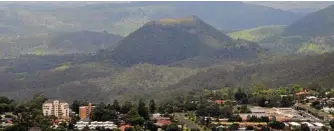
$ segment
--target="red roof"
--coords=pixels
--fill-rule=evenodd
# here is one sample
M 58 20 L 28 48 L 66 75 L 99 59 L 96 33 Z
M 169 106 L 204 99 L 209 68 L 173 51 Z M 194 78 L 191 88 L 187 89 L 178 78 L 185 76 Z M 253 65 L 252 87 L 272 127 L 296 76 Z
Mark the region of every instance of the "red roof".
M 224 100 L 215 100 L 215 103 L 218 104 L 224 104 Z
M 131 125 L 122 125 L 121 127 L 120 125 L 120 130 L 125 131 L 126 128 L 131 127 Z
M 172 123 L 170 120 L 158 120 L 155 124 L 159 126 L 168 125 Z

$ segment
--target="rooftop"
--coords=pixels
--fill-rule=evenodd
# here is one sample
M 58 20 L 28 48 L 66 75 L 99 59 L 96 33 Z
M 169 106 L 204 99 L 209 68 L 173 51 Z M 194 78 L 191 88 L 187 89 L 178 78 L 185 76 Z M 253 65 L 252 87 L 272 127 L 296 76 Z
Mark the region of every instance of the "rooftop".
M 58 100 L 54 99 L 50 99 L 44 102 L 45 103 L 53 103 L 55 101 L 59 101 L 59 103 L 68 103 L 64 100 Z

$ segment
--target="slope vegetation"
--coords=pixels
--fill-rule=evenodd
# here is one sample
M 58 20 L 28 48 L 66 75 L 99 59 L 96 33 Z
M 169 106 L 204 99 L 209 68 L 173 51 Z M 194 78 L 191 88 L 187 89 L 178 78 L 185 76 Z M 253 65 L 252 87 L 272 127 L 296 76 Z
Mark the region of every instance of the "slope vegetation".
M 81 31 L 75 32 L 67 32 L 49 33 L 37 36 L 26 36 L 18 37 L 14 39 L 2 39 L 2 43 L 0 43 L 0 47 L 0 51 L 3 55 L 3 57 L 15 57 L 20 55 L 31 54 L 40 55 L 55 54 L 59 55 L 75 53 L 90 53 L 95 52 L 99 49 L 103 49 L 109 47 L 115 47 L 117 42 L 123 38 L 123 37 L 105 32 Z
M 228 35 L 233 38 L 236 39 L 242 39 L 250 41 L 259 42 L 260 42 L 265 39 L 268 38 L 278 35 L 279 35 L 282 33 L 285 26 L 283 25 L 272 25 L 268 26 L 262 26 L 250 29 L 243 30 L 235 32 L 229 33 Z
M 236 69 L 232 71 L 228 71 L 222 68 L 213 68 L 202 72 L 183 80 L 177 84 L 170 87 L 169 88 L 188 90 L 208 88 L 213 89 L 219 88 L 227 86 L 240 86 L 244 88 L 248 88 L 253 84 L 257 84 L 261 83 L 268 87 L 273 87 L 285 86 L 291 84 L 299 84 L 303 86 L 306 86 L 310 84 L 317 83 L 321 85 L 329 87 L 333 87 L 333 75 L 334 67 L 333 63 L 334 57 L 333 53 L 325 53 L 325 54 L 316 56 L 298 57 L 294 57 L 290 56 L 288 57 L 284 57 L 263 63 L 251 65 L 249 66 L 236 68 Z

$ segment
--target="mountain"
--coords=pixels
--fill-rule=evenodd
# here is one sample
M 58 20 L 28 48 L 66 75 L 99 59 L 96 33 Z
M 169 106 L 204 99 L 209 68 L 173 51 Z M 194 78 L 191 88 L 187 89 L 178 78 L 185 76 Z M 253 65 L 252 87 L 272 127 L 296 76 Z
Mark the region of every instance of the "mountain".
M 31 54 L 41 55 L 54 54 L 61 55 L 65 54 L 78 53 L 91 53 L 95 52 L 100 49 L 103 49 L 109 47 L 111 48 L 115 46 L 117 42 L 123 38 L 123 37 L 106 32 L 82 31 L 77 31 L 75 32 L 61 32 L 49 33 L 37 36 L 20 36 L 14 39 L 5 40 L 7 41 L 0 44 L 0 50 L 0 54 L 3 54 L 3 57 L 15 57 L 20 55 Z
M 40 55 L 51 54 L 63 54 L 75 52 L 88 52 L 80 49 L 59 49 L 49 48 L 48 45 L 42 44 L 41 40 L 45 40 L 49 38 L 51 34 L 62 32 L 79 32 L 83 30 L 99 32 L 106 31 L 117 35 L 126 36 L 148 22 L 154 20 L 165 18 L 183 17 L 193 15 L 198 16 L 216 28 L 222 30 L 235 30 L 253 28 L 259 26 L 270 25 L 277 24 L 275 25 L 289 24 L 301 17 L 301 16 L 290 12 L 257 5 L 247 4 L 240 2 L 74 2 L 21 2 L 6 2 L 0 4 L 0 58 L 8 58 L 26 54 L 36 54 Z
M 194 15 L 198 16 L 210 24 L 219 29 L 229 30 L 232 29 L 244 29 L 253 28 L 258 26 L 269 25 L 282 25 L 289 24 L 301 17 L 300 16 L 290 12 L 258 5 L 246 4 L 242 2 L 217 2 L 219 1 L 211 2 L 201 2 L 196 2 L 141 2 L 142 4 L 147 5 L 160 5 L 158 6 L 164 5 L 172 8 L 174 13 L 161 15 L 162 14 L 153 15 L 153 19 L 159 19 L 167 17 L 180 17 L 190 15 Z
M 286 28 L 283 34 L 287 36 L 293 36 L 298 35 L 306 37 L 326 36 L 329 36 L 334 35 L 334 5 L 333 5 L 326 8 L 308 15 L 293 23 L 287 27 Z
M 123 37 L 118 35 L 114 35 L 107 32 L 102 32 L 84 31 L 81 31 L 77 32 L 73 32 L 59 33 L 48 39 L 46 43 L 49 46 L 46 48 L 52 48 L 52 50 L 57 50 L 61 51 L 62 54 L 71 53 L 91 53 L 95 52 L 99 49 L 104 49 L 108 47 L 111 48 L 115 47 L 117 42 L 121 40 Z
M 292 54 L 307 55 L 322 54 L 326 52 L 330 52 L 334 50 L 333 46 L 334 26 L 334 5 L 333 5 L 326 8 L 308 15 L 287 26 L 282 30 L 282 28 L 274 28 L 268 29 L 265 28 L 261 29 L 257 28 L 230 33 L 231 37 L 245 39 L 258 42 L 261 46 L 279 54 Z M 259 35 L 261 37 L 258 39 Z
M 305 1 L 301 2 L 295 1 L 247 1 L 243 3 L 245 3 L 259 5 L 265 6 L 273 8 L 278 9 L 289 11 L 300 14 L 304 14 L 306 15 L 310 13 L 315 12 L 322 9 L 334 4 L 334 2 L 330 1 Z
M 300 16 L 290 12 L 257 5 L 247 4 L 240 2 L 150 2 L 108 3 L 99 3 L 99 2 L 88 4 L 83 2 L 69 3 L 61 3 L 53 2 L 52 4 L 48 3 L 34 3 L 24 3 L 4 4 L 5 8 L 1 8 L 0 17 L 1 15 L 0 25 L 9 29 L 17 34 L 24 34 L 31 35 L 31 31 L 34 30 L 34 34 L 43 33 L 53 31 L 57 31 L 61 32 L 66 31 L 77 31 L 84 30 L 101 31 L 106 30 L 114 34 L 125 36 L 149 21 L 163 18 L 182 17 L 192 15 L 196 15 L 202 18 L 210 24 L 220 29 L 243 29 L 266 25 L 271 25 L 275 24 L 279 25 L 284 24 L 289 24 L 298 19 Z
M 241 40 L 232 40 L 231 38 L 217 30 L 195 16 L 180 18 L 172 19 L 161 19 L 157 21 L 153 21 L 149 22 L 128 36 L 121 40 L 116 48 L 101 52 L 106 54 L 115 62 L 122 65 L 128 66 L 140 63 L 165 64 L 169 64 L 178 61 L 198 56 L 202 56 L 220 59 L 232 60 L 257 58 L 260 53 L 264 50 L 260 47 L 257 44 Z

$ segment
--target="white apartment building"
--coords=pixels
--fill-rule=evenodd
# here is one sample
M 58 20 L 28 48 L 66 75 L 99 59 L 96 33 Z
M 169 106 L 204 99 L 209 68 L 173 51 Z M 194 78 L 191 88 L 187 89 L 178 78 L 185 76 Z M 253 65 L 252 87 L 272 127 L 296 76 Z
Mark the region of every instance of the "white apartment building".
M 69 105 L 68 103 L 62 100 L 50 100 L 46 101 L 43 105 L 43 115 L 46 116 L 50 116 L 52 115 L 58 118 L 69 118 L 69 111 L 70 113 Z

